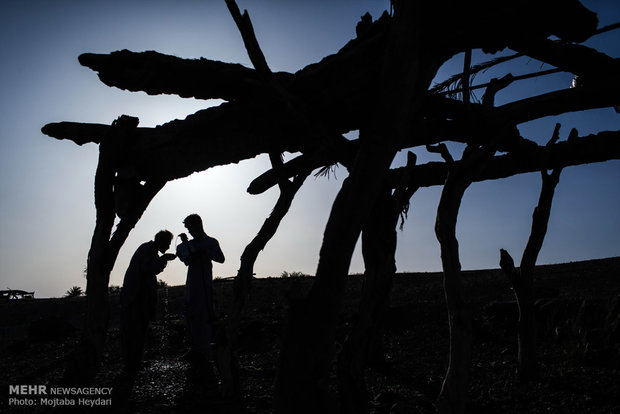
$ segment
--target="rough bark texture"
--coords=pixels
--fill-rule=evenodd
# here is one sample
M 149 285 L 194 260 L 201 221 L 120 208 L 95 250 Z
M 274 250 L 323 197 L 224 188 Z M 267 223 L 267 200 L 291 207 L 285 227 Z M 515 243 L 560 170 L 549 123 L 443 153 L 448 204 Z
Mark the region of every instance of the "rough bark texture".
M 126 50 L 108 55 L 89 54 L 80 56 L 80 62 L 96 71 L 106 84 L 130 90 L 142 90 L 150 94 L 170 93 L 207 99 L 220 98 L 230 101 L 218 107 L 206 109 L 179 121 L 174 121 L 156 128 L 139 129 L 140 149 L 135 155 L 138 173 L 143 181 L 150 176 L 171 180 L 218 165 L 237 162 L 270 151 L 307 151 L 335 143 L 341 133 L 362 128 L 376 115 L 367 103 L 381 99 L 380 75 L 392 18 L 386 15 L 359 32 L 358 36 L 335 54 L 294 74 L 274 73 L 271 79 L 295 101 L 294 109 L 307 121 L 300 123 L 298 117 L 290 117 L 290 103 L 273 101 L 273 90 L 258 70 L 207 60 L 186 60 L 150 52 L 134 53 Z M 446 51 L 447 55 L 472 48 L 500 49 L 518 40 L 540 54 L 549 55 L 548 61 L 564 66 L 565 61 L 575 61 L 586 53 L 581 49 L 544 46 L 548 34 L 556 34 L 566 41 L 586 38 L 596 30 L 596 17 L 575 1 L 561 2 L 551 1 L 541 2 L 527 1 L 514 5 L 477 1 L 466 6 L 457 1 L 443 4 L 416 2 L 416 12 L 428 16 L 442 15 L 442 27 L 451 26 L 451 35 L 447 36 L 430 19 L 422 24 L 428 47 Z M 620 103 L 617 82 L 607 82 L 604 86 L 593 84 L 557 94 L 551 94 L 498 108 L 478 122 L 497 122 L 497 118 L 525 121 L 569 110 L 580 110 Z M 449 108 L 465 109 L 455 101 L 426 98 L 424 114 L 443 122 L 459 117 Z M 402 121 L 406 136 L 417 136 L 408 146 L 432 143 L 447 138 L 441 128 L 430 130 L 432 137 L 419 133 L 420 126 L 417 117 L 405 117 Z M 599 72 L 614 73 L 615 61 L 603 54 L 587 62 Z M 59 125 L 49 125 L 43 131 L 54 136 L 84 142 L 84 132 L 72 137 L 61 135 Z M 89 131 L 100 136 L 101 128 L 87 123 Z M 462 125 L 452 130 L 464 132 Z M 521 30 L 526 23 L 529 31 Z

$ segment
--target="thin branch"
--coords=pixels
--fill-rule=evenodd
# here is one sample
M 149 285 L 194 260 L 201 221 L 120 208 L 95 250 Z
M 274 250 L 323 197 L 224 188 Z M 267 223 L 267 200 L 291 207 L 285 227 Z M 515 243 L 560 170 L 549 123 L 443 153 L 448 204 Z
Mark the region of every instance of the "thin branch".
M 503 77 L 499 79 L 494 78 L 490 81 L 488 86 L 483 96 L 482 101 L 483 106 L 489 108 L 494 106 L 494 102 L 495 96 L 500 90 L 505 88 L 511 84 L 515 79 L 512 74 L 509 73 Z
M 561 124 L 560 123 L 556 123 L 553 134 L 551 138 L 546 145 L 549 146 L 555 144 L 559 139 L 559 133 L 561 128 Z
M 284 166 L 282 155 L 281 153 L 270 152 L 269 157 L 272 167 L 276 174 L 278 178 L 278 185 L 283 192 L 290 183 L 290 182 L 286 176 L 283 171 L 283 164 Z
M 556 166 L 551 173 L 548 173 L 547 169 L 542 169 L 541 172 L 543 184 L 543 188 L 541 190 L 541 199 L 545 191 L 550 191 L 546 188 L 552 187 L 551 191 L 553 192 L 553 190 L 559 181 L 560 175 L 564 166 Z M 561 123 L 556 123 L 552 137 L 546 145 L 548 147 L 556 143 L 559 139 L 559 134 L 561 126 Z M 567 141 L 572 141 L 578 138 L 578 130 L 574 128 L 570 131 Z
M 596 30 L 594 34 L 595 35 L 601 34 L 609 31 L 619 29 L 620 27 L 620 22 L 619 22 L 612 24 L 608 25 Z
M 542 179 L 542 186 L 539 198 L 538 204 L 535 208 L 532 217 L 531 233 L 524 250 L 520 266 L 522 273 L 533 274 L 536 262 L 544 241 L 547 230 L 554 192 L 559 180 L 562 168 L 556 168 L 550 175 L 543 171 L 541 175 Z
M 572 128 L 568 136 L 567 141 L 571 141 L 579 139 L 578 132 L 579 131 L 575 128 Z
M 436 145 L 426 145 L 426 149 L 428 152 L 440 154 L 445 161 L 449 164 L 453 164 L 454 160 L 447 147 L 444 143 L 440 143 Z
M 249 57 L 255 69 L 264 77 L 271 77 L 272 73 L 256 38 L 252 23 L 246 9 L 242 15 L 235 1 L 236 0 L 225 0 L 229 10 L 240 32 Z
M 598 79 L 615 76 L 619 70 L 619 61 L 595 49 L 583 45 L 547 39 L 535 41 L 519 41 L 510 47 L 524 54 L 541 62 L 549 64 L 554 67 L 573 74 L 590 78 Z
M 225 0 L 231 14 L 242 36 L 243 41 L 253 66 L 267 84 L 271 87 L 274 97 L 285 105 L 287 112 L 286 116 L 298 123 L 301 127 L 318 135 L 318 138 L 325 143 L 327 143 L 327 137 L 332 137 L 335 135 L 326 129 L 321 121 L 309 117 L 304 105 L 300 103 L 298 98 L 279 83 L 269 67 L 264 55 L 256 38 L 252 23 L 247 10 L 241 15 L 235 0 Z
M 500 267 L 508 277 L 512 284 L 516 290 L 520 285 L 518 273 L 514 265 L 514 261 L 510 254 L 504 249 L 500 249 Z

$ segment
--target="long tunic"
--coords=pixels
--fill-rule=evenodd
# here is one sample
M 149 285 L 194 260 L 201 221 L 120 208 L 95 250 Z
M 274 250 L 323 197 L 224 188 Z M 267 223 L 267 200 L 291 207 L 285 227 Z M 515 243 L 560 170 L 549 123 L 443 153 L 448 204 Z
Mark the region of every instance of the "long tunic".
M 125 360 L 126 368 L 136 370 L 141 361 L 145 338 L 148 325 L 148 320 L 154 318 L 156 312 L 157 298 L 157 284 L 156 275 L 163 271 L 166 265 L 166 260 L 159 256 L 157 248 L 152 240 L 141 245 L 136 251 L 132 257 L 124 278 L 123 285 L 120 296 L 121 310 L 121 345 Z
M 210 344 L 213 338 L 213 323 L 215 319 L 215 311 L 213 298 L 212 271 L 212 261 L 223 263 L 225 259 L 217 240 L 204 234 L 185 243 L 181 243 L 177 248 L 177 255 L 188 267 L 185 294 L 185 313 L 190 335 L 190 339 L 192 350 L 208 355 Z

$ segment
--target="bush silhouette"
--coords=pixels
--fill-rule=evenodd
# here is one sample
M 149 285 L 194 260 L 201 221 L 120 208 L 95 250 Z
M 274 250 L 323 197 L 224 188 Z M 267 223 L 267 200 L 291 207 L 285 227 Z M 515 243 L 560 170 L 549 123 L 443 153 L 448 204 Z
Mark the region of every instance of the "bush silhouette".
M 65 297 L 69 298 L 74 297 L 82 296 L 83 294 L 82 288 L 78 286 L 73 286 L 65 293 Z

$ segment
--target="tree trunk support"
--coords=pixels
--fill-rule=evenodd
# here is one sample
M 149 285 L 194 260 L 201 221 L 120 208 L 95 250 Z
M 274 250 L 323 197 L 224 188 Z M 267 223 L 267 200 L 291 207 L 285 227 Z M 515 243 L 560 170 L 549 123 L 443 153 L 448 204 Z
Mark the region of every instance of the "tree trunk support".
M 112 230 L 117 212 L 115 199 L 119 193 L 119 178 L 117 174 L 122 163 L 122 158 L 132 143 L 132 135 L 138 123 L 137 118 L 122 116 L 113 122 L 112 126 L 100 144 L 98 165 L 95 177 L 95 190 L 96 224 L 88 256 L 86 297 L 87 307 L 81 339 L 73 356 L 69 361 L 64 376 L 64 382 L 71 384 L 90 384 L 98 371 L 103 353 L 109 320 L 108 285 L 111 272 L 121 247 L 151 201 L 164 185 L 166 181 L 148 182 L 143 185 L 135 182 L 137 191 L 127 201 L 124 213 L 113 234 Z
M 241 317 L 250 292 L 254 266 L 259 254 L 275 234 L 282 220 L 288 212 L 295 196 L 310 172 L 304 172 L 294 178 L 292 182 L 286 179 L 280 183 L 280 195 L 271 213 L 261 227 L 258 233 L 245 248 L 240 259 L 240 267 L 234 280 L 233 289 L 233 307 L 227 330 L 227 334 L 229 342 L 230 362 L 229 366 L 223 368 L 226 372 L 222 374 L 223 387 L 225 396 L 238 398 L 242 395 L 241 382 L 238 367 L 238 337 Z
M 409 151 L 406 171 L 400 186 L 392 193 L 389 187 L 384 188 L 379 197 L 369 219 L 362 229 L 362 252 L 365 264 L 364 282 L 357 320 L 346 339 L 338 359 L 338 382 L 341 406 L 341 412 L 346 413 L 359 414 L 367 412 L 368 396 L 363 372 L 371 359 L 376 359 L 381 338 L 381 327 L 389 302 L 389 295 L 396 270 L 395 255 L 397 242 L 396 227 L 401 213 L 407 208 L 409 200 L 417 188 L 411 188 L 406 185 L 416 161 L 415 155 Z
M 545 170 L 541 171 L 542 184 L 538 204 L 533 211 L 531 231 L 524 251 L 519 269 L 515 268 L 513 259 L 506 250 L 500 248 L 500 266 L 509 279 L 513 286 L 519 310 L 518 331 L 518 371 L 520 382 L 532 381 L 538 377 L 538 363 L 536 353 L 536 322 L 534 306 L 534 271 L 538 255 L 542 247 L 547 230 L 554 193 L 559 180 L 562 168 L 556 168 L 550 173 Z M 557 123 L 553 135 L 547 145 L 553 145 L 558 141 L 560 124 Z M 577 135 L 576 130 L 572 130 L 568 137 Z
M 470 145 L 466 149 L 460 164 L 456 165 L 444 146 L 439 149 L 449 165 L 448 175 L 443 189 L 438 207 L 435 228 L 435 232 L 441 248 L 441 258 L 444 276 L 444 288 L 448 315 L 450 338 L 449 360 L 447 372 L 438 399 L 437 406 L 439 414 L 462 414 L 465 410 L 469 380 L 469 372 L 471 357 L 471 312 L 463 297 L 461 285 L 461 268 L 458 243 L 456 236 L 456 225 L 461 201 L 465 191 L 480 172 L 485 164 L 493 155 L 495 151 L 492 145 L 487 145 L 479 148 Z
M 283 339 L 276 385 L 275 413 L 312 413 L 333 411 L 337 405 L 330 397 L 328 390 L 328 380 L 337 325 L 337 316 L 341 309 L 343 295 L 351 258 L 360 233 L 372 210 L 380 193 L 386 184 L 385 178 L 404 134 L 406 124 L 419 113 L 424 94 L 444 57 L 435 55 L 426 50 L 418 32 L 420 15 L 415 13 L 411 2 L 398 2 L 393 21 L 379 84 L 382 97 L 368 126 L 360 130 L 360 147 L 350 172 L 335 200 L 326 226 L 314 284 L 306 297 L 290 309 L 290 319 Z

